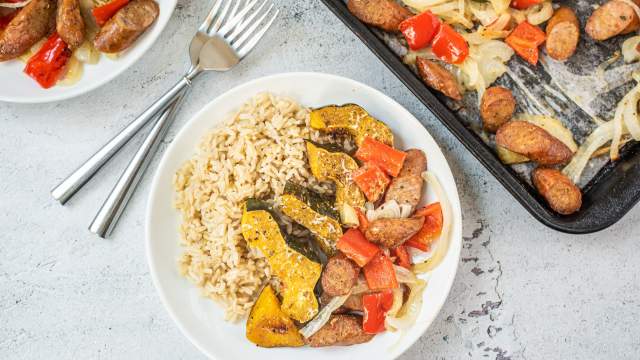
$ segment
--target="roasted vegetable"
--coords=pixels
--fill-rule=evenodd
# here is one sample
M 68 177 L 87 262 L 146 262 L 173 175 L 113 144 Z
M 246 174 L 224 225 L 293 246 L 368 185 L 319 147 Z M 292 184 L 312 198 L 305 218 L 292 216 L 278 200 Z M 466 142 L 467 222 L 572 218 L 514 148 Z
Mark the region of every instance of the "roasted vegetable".
M 333 255 L 336 249 L 336 244 L 338 240 L 342 235 L 342 229 L 339 221 L 320 212 L 323 209 L 330 213 L 335 213 L 330 205 L 320 197 L 320 195 L 294 184 L 288 184 L 285 188 L 285 194 L 281 196 L 280 201 L 281 211 L 296 222 L 301 225 L 310 230 L 316 237 L 318 244 L 327 256 Z
M 366 239 L 360 230 L 356 229 L 349 229 L 341 238 L 338 242 L 337 246 L 339 250 L 361 267 L 365 266 L 370 261 L 381 251 L 377 246 Z
M 306 322 L 313 318 L 318 312 L 318 304 L 314 292 L 314 288 L 321 274 L 321 265 L 288 246 L 278 224 L 269 211 L 263 210 L 249 211 L 245 210 L 242 217 L 241 226 L 243 236 L 250 247 L 260 250 L 266 257 L 271 269 L 271 273 L 277 277 L 283 284 L 281 309 L 291 318 L 300 322 Z
M 271 286 L 266 286 L 262 291 L 256 302 L 253 306 L 249 315 L 246 326 L 246 335 L 248 340 L 257 345 L 263 347 L 298 347 L 304 345 L 304 341 L 295 324 L 281 309 L 280 303 L 274 291 Z
M 353 172 L 352 176 L 355 182 L 365 195 L 368 200 L 373 203 L 379 200 L 386 190 L 391 180 L 389 178 L 383 170 L 376 164 L 364 164 L 366 165 Z
M 260 200 L 252 198 L 246 200 L 245 205 L 246 211 L 264 210 L 268 212 L 280 227 L 281 232 L 284 236 L 286 244 L 294 250 L 302 254 L 311 260 L 315 262 L 321 263 L 323 258 L 321 249 L 316 246 L 316 242 L 310 241 L 310 239 L 297 237 L 286 233 L 285 229 L 285 225 L 281 218 L 277 214 L 270 203 Z
M 357 145 L 360 146 L 366 137 L 370 137 L 393 147 L 393 133 L 387 125 L 371 116 L 361 106 L 354 104 L 346 104 L 341 106 L 332 105 L 313 110 L 310 116 L 310 126 L 314 129 L 327 132 L 345 131 L 352 135 Z
M 285 194 L 293 195 L 311 207 L 315 211 L 320 214 L 339 220 L 339 214 L 335 207 L 335 196 L 326 194 L 322 194 L 290 181 L 285 184 L 284 193 Z
M 407 155 L 407 153 L 397 150 L 387 145 L 367 136 L 354 156 L 362 162 L 374 164 L 378 166 L 389 175 L 394 177 L 398 176 L 402 168 Z
M 331 152 L 310 141 L 307 141 L 307 154 L 311 171 L 316 178 L 321 181 L 333 181 L 336 185 L 336 208 L 341 212 L 340 216 L 344 221 L 342 212 L 343 204 L 347 204 L 354 208 L 363 208 L 365 201 L 365 197 L 358 187 L 353 181 L 351 177 L 351 172 L 358 169 L 358 165 L 356 161 L 345 153 L 335 152 Z

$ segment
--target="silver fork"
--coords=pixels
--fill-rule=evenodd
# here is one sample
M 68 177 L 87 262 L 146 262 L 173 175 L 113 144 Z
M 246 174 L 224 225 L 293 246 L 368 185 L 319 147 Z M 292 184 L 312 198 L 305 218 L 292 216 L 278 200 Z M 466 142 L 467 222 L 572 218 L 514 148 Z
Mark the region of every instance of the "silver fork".
M 205 71 L 228 71 L 240 62 L 258 43 L 273 23 L 279 12 L 269 0 L 214 0 L 212 8 L 191 42 L 190 48 L 191 68 L 175 85 L 83 164 L 51 191 L 52 196 L 63 204 L 67 201 L 125 144 L 158 113 L 166 111 L 167 107 L 174 102 L 177 97 L 188 89 L 195 78 Z M 131 176 L 138 176 L 140 171 L 144 171 L 144 166 L 140 166 L 140 170 L 132 171 L 130 176 L 125 172 L 113 189 L 111 194 L 94 220 L 91 229 L 104 236 L 109 231 L 100 226 L 93 226 L 107 220 L 115 222 L 126 201 L 107 204 L 117 196 L 122 197 L 122 191 L 132 191 L 138 181 L 131 181 Z M 156 149 L 152 146 L 147 148 L 145 156 L 136 155 L 127 169 L 151 156 Z M 166 128 L 172 123 L 173 117 L 163 114 L 160 118 Z M 165 131 L 154 131 L 149 135 L 161 136 Z M 130 185 L 121 186 L 126 183 Z

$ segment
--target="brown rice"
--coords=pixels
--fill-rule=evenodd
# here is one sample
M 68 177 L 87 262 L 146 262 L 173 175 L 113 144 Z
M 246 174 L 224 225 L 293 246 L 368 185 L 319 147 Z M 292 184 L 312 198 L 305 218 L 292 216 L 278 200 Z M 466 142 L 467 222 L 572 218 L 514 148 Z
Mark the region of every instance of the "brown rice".
M 263 198 L 281 195 L 286 181 L 291 179 L 301 184 L 316 186 L 307 166 L 304 140 L 310 137 L 308 122 L 308 110 L 290 99 L 264 93 L 252 98 L 222 126 L 215 129 L 204 137 L 194 157 L 186 163 L 175 175 L 174 184 L 176 192 L 175 206 L 181 213 L 180 240 L 184 251 L 179 260 L 180 272 L 200 288 L 204 296 L 212 298 L 224 306 L 226 320 L 235 321 L 245 316 L 250 309 L 259 290 L 269 276 L 269 268 L 263 257 L 247 248 L 240 229 L 243 201 L 251 197 Z

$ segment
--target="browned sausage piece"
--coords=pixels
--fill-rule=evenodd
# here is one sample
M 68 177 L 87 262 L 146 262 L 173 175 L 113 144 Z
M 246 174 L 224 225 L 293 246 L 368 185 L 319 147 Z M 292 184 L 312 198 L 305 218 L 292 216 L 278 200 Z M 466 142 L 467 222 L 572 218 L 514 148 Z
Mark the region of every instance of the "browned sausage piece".
M 389 248 L 394 248 L 402 244 L 421 229 L 424 222 L 423 216 L 418 218 L 394 219 L 378 219 L 371 222 L 368 227 L 365 233 L 365 237 L 370 241 L 379 245 Z
M 421 175 L 427 168 L 427 158 L 423 151 L 416 149 L 410 149 L 406 151 L 407 155 L 402 168 L 398 176 L 392 180 L 391 184 L 388 189 L 385 196 L 385 202 L 394 200 L 399 204 L 407 204 L 413 207 L 418 205 L 422 196 L 423 182 Z
M 407 204 L 415 208 L 420 202 L 424 182 L 420 175 L 406 175 L 406 176 L 394 178 L 385 195 L 384 202 L 394 200 L 399 204 Z
M 32 46 L 44 37 L 49 33 L 51 20 L 55 13 L 55 2 L 51 0 L 33 0 L 28 4 L 10 21 L 4 31 L 0 32 L 0 61 L 5 61 L 17 58 L 28 50 Z
M 496 135 L 496 144 L 505 148 L 511 151 L 525 156 L 533 161 L 543 165 L 555 165 L 567 163 L 572 157 L 573 153 L 566 145 L 543 129 L 530 123 L 523 121 L 511 121 L 501 126 Z
M 117 12 L 100 30 L 96 36 L 94 43 L 95 48 L 102 52 L 109 53 L 115 53 L 123 51 L 133 44 L 138 37 L 155 21 L 159 14 L 159 8 L 157 4 L 154 0 L 133 0 Z
M 349 259 L 342 253 L 338 253 L 338 254 L 330 258 L 323 270 L 321 278 L 321 282 L 324 292 L 331 296 L 339 296 L 347 294 L 357 282 L 360 269 L 353 261 Z
M 402 177 L 408 175 L 421 175 L 427 168 L 427 158 L 425 154 L 422 150 L 416 149 L 409 149 L 405 151 L 406 153 L 406 157 L 401 170 L 397 177 Z
M 462 96 L 456 80 L 450 72 L 440 65 L 433 61 L 419 57 L 416 59 L 416 63 L 419 74 L 424 82 L 430 87 L 455 100 L 461 100 Z
M 486 131 L 493 133 L 497 131 L 502 125 L 511 120 L 516 108 L 516 102 L 510 90 L 499 86 L 487 88 L 482 97 L 480 108 L 480 114 L 483 121 L 483 126 Z
M 564 215 L 569 215 L 578 211 L 582 204 L 582 194 L 580 189 L 566 176 L 558 170 L 547 168 L 538 168 L 533 171 L 532 176 L 533 183 L 540 193 L 546 200 L 551 208 L 557 212 Z
M 567 7 L 560 7 L 555 12 L 553 16 L 548 22 L 546 28 L 547 39 L 545 45 L 547 53 L 552 58 L 561 61 L 567 60 L 575 53 L 580 37 L 580 23 L 574 11 Z
M 68 46 L 73 50 L 81 46 L 84 40 L 84 36 L 85 24 L 80 9 L 79 0 L 58 0 L 57 14 L 56 19 L 56 29 L 58 33 Z
M 411 12 L 393 0 L 349 0 L 347 6 L 350 12 L 364 23 L 392 32 L 398 31 L 399 24 L 404 20 L 412 16 Z
M 368 342 L 376 335 L 363 333 L 362 324 L 362 317 L 355 315 L 332 315 L 328 322 L 316 333 L 307 339 L 308 344 L 312 347 L 337 346 L 348 346 Z
M 588 20 L 585 29 L 588 35 L 594 39 L 599 41 L 606 40 L 620 34 L 628 33 L 637 30 L 640 26 L 640 20 L 632 7 L 628 4 L 624 2 L 616 0 L 611 0 L 598 8 L 594 11 Z

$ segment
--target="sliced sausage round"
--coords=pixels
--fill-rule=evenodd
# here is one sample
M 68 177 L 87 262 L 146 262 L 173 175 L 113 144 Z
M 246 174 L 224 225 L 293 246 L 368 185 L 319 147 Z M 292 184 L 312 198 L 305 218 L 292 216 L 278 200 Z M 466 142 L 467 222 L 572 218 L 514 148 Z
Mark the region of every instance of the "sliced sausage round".
M 585 29 L 588 35 L 594 39 L 599 41 L 606 40 L 615 36 L 631 32 L 640 28 L 640 20 L 632 7 L 628 4 L 622 1 L 616 0 L 611 0 L 601 6 L 594 11 L 588 20 Z
M 540 127 L 524 121 L 510 121 L 499 128 L 495 137 L 496 144 L 516 153 L 520 154 L 542 165 L 557 165 L 566 163 L 573 157 L 573 152 L 566 145 L 556 138 Z
M 118 53 L 130 47 L 147 28 L 151 26 L 159 14 L 159 5 L 153 0 L 133 0 L 117 12 L 100 30 L 96 36 L 94 43 L 95 48 L 102 52 L 109 53 Z
M 535 186 L 548 203 L 553 210 L 563 215 L 569 215 L 578 211 L 582 205 L 582 194 L 580 189 L 566 176 L 558 170 L 549 168 L 536 168 L 532 174 L 532 179 Z
M 555 11 L 553 16 L 548 22 L 546 28 L 547 39 L 545 45 L 547 53 L 551 58 L 561 61 L 567 60 L 575 53 L 580 37 L 580 23 L 574 11 L 567 7 L 561 7 Z
M 416 64 L 420 76 L 425 83 L 430 87 L 442 93 L 450 98 L 458 101 L 462 99 L 462 95 L 458 86 L 458 84 L 453 74 L 440 65 L 433 61 L 420 57 L 416 58 Z
M 347 6 L 350 12 L 364 23 L 377 27 L 387 31 L 394 32 L 399 31 L 399 24 L 406 19 L 412 16 L 412 13 L 394 0 L 349 0 Z
M 420 230 L 424 223 L 424 217 L 420 217 L 418 218 L 394 219 L 378 219 L 371 222 L 368 227 L 365 233 L 365 237 L 370 241 L 376 244 L 389 248 L 394 248 L 402 244 Z
M 360 271 L 358 265 L 341 253 L 339 253 L 329 259 L 323 270 L 321 278 L 321 284 L 324 291 L 326 293 L 330 296 L 339 296 L 347 294 L 357 282 Z
M 416 149 L 409 149 L 405 151 L 406 157 L 401 170 L 398 177 L 409 175 L 421 175 L 427 168 L 427 159 L 425 154 L 422 150 Z
M 49 33 L 50 29 L 50 25 L 55 15 L 55 4 L 54 0 L 32 0 L 10 21 L 5 30 L 0 32 L 0 61 L 5 61 L 17 58 L 27 51 L 31 47 Z
M 487 88 L 482 97 L 480 108 L 480 115 L 483 121 L 483 126 L 486 131 L 493 133 L 497 131 L 502 125 L 511 120 L 516 108 L 516 102 L 510 90 L 499 86 Z
M 394 178 L 385 195 L 385 202 L 394 200 L 399 204 L 407 204 L 415 208 L 420 203 L 424 182 L 420 175 L 405 175 L 405 176 Z
M 362 328 L 363 316 L 351 315 L 332 315 L 327 323 L 316 333 L 307 339 L 307 343 L 312 347 L 339 346 L 348 346 L 368 342 L 376 335 L 372 334 L 366 334 Z
M 84 41 L 85 24 L 80 9 L 79 0 L 58 0 L 56 23 L 56 29 L 58 33 L 68 46 L 73 50 L 81 46 Z

